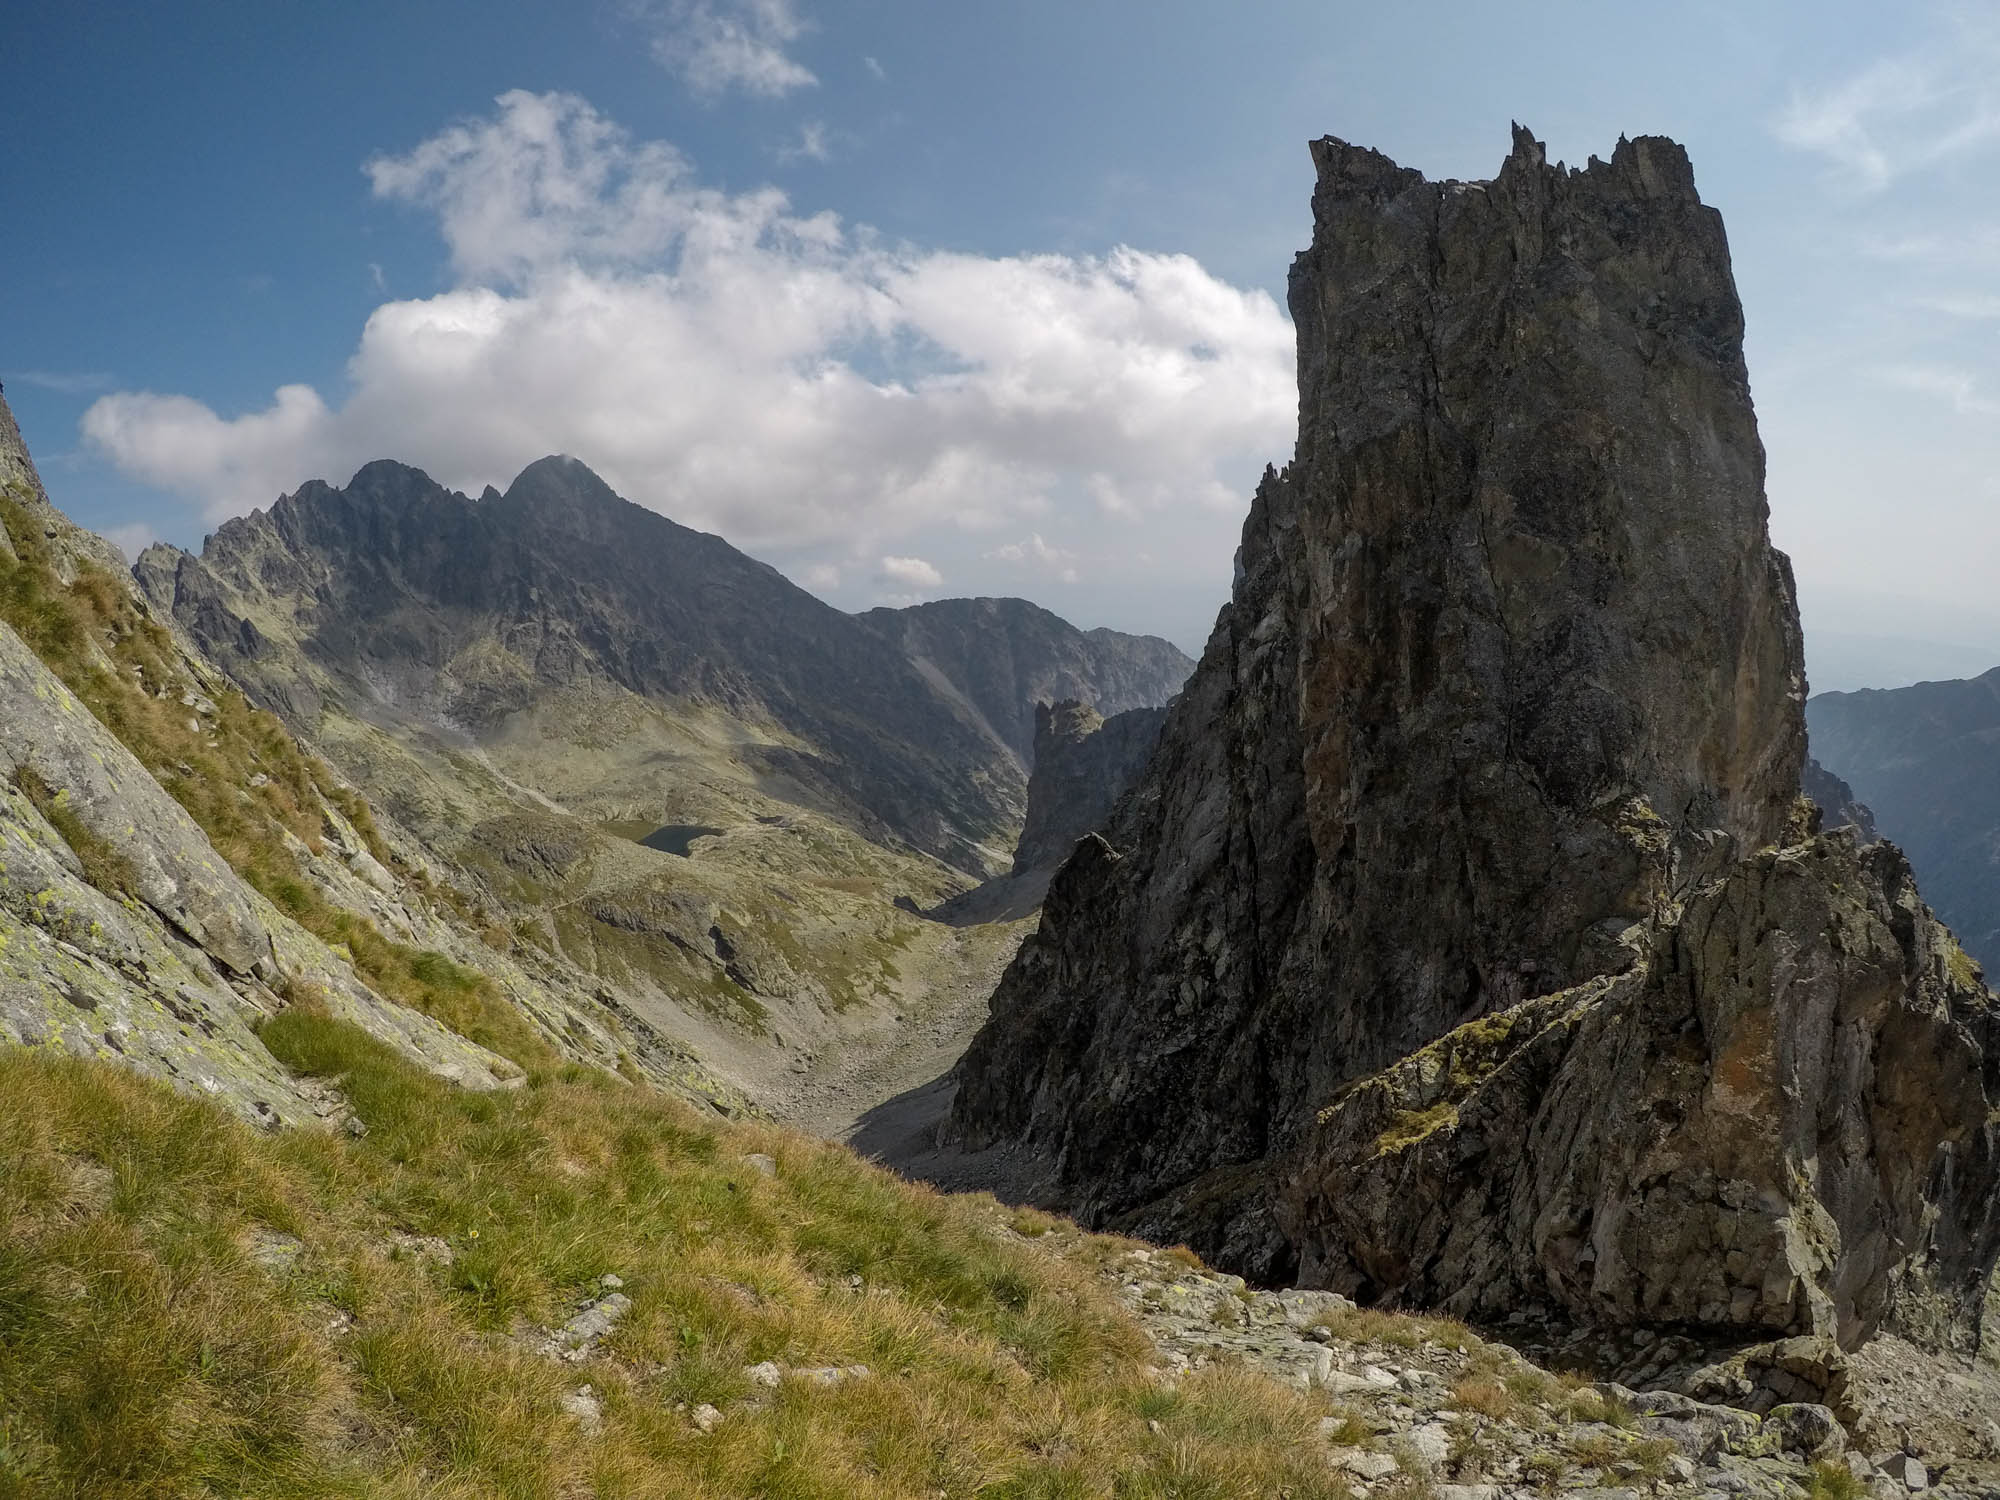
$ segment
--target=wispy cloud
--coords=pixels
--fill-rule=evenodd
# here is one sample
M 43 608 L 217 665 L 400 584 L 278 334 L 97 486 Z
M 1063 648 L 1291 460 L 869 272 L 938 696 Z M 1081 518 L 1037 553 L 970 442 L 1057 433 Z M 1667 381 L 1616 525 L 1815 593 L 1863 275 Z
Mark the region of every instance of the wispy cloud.
M 1889 385 L 1940 400 L 1959 415 L 2000 416 L 2000 400 L 1983 394 L 1977 377 L 1969 372 L 1949 366 L 1929 365 L 1897 365 L 1884 368 L 1878 372 L 1880 378 Z
M 804 160 L 808 160 L 825 163 L 831 159 L 831 150 L 827 127 L 823 122 L 811 121 L 803 125 L 796 140 L 779 148 L 776 154 L 780 163 L 791 164 Z
M 1940 313 L 1953 318 L 1968 321 L 1987 321 L 2000 320 L 2000 295 L 1988 294 L 1934 296 L 1915 299 L 1914 305 L 1924 310 Z
M 886 79 L 886 71 L 878 59 L 871 55 L 864 56 L 862 60 L 864 65 L 874 78 L 881 80 Z
M 1080 577 L 1077 566 L 1077 553 L 1049 544 L 1037 531 L 1021 541 L 1005 545 L 984 554 L 986 559 L 1035 566 L 1065 583 L 1077 583 Z
M 1883 190 L 1898 178 L 2000 144 L 2000 11 L 1986 8 L 1947 11 L 1936 35 L 1907 52 L 1878 61 L 1850 77 L 1827 86 L 1798 88 L 1773 124 L 1778 138 L 1790 146 L 1823 155 L 1845 183 L 1867 192 Z
M 110 389 L 116 382 L 114 376 L 99 372 L 71 372 L 36 370 L 20 370 L 7 373 L 3 379 L 14 381 L 18 384 L 68 395 L 93 394 Z
M 736 88 L 757 97 L 776 98 L 819 82 L 813 73 L 789 54 L 789 49 L 809 29 L 792 0 L 667 0 L 635 6 L 636 14 L 653 30 L 653 57 L 698 93 L 711 99 Z
M 1865 236 L 1859 243 L 1861 253 L 1873 260 L 1933 267 L 1972 267 L 1989 270 L 2000 257 L 2000 225 L 1945 233 L 1925 232 Z

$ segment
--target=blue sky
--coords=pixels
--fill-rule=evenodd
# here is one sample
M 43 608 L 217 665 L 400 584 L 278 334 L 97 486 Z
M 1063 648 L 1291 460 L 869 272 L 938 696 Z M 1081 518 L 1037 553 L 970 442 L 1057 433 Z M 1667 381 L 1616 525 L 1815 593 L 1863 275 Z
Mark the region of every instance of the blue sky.
M 1490 176 L 1518 118 L 1570 162 L 1607 152 L 1622 131 L 1676 136 L 1730 229 L 1771 476 L 1774 533 L 1798 565 L 1815 688 L 1962 674 L 2000 662 L 2000 269 L 2000 5 L 1204 4 L 1023 3 L 980 7 L 878 0 L 587 0 L 574 4 L 114 5 L 75 0 L 12 18 L 0 164 L 0 377 L 59 504 L 130 546 L 152 535 L 191 546 L 222 517 L 375 456 L 399 456 L 475 492 L 545 450 L 573 451 L 634 499 L 731 537 L 843 606 L 969 592 L 1023 593 L 1082 623 L 1161 631 L 1195 650 L 1224 595 L 1242 506 L 1261 462 L 1288 455 L 1292 424 L 1282 278 L 1309 231 L 1307 138 L 1337 133 L 1436 176 Z

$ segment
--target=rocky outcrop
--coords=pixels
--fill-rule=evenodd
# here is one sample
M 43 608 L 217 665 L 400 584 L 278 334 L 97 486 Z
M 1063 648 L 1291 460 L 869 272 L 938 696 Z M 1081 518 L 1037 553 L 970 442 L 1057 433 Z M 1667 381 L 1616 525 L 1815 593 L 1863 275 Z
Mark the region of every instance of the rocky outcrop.
M 1853 826 L 1862 842 L 1869 842 L 1879 837 L 1871 809 L 1859 801 L 1846 781 L 1829 771 L 1816 759 L 1808 757 L 1802 775 L 1801 790 L 1821 811 L 1824 826 L 1829 827 Z
M 1845 832 L 1763 850 L 1696 887 L 1678 920 L 1638 937 L 1634 968 L 1470 1022 L 1391 1068 L 1342 1090 L 1320 1111 L 1278 1188 L 1278 1217 L 1299 1249 L 1305 1280 L 1366 1298 L 1438 1306 L 1486 1323 L 1520 1312 L 1585 1325 L 1665 1324 L 1828 1338 L 1848 1348 L 1891 1326 L 1930 1346 L 1973 1348 L 2000 1229 L 1990 1203 L 2000 1179 L 1999 1138 L 1986 1123 L 2000 1016 L 1919 899 L 1905 860 L 1884 842 L 1859 851 Z
M 117 740 L 54 678 L 4 622 L 0 625 L 0 811 L 0 1041 L 116 1060 L 184 1088 L 224 1098 L 245 1117 L 268 1126 L 309 1121 L 324 1113 L 325 1096 L 290 1077 L 256 1039 L 255 1024 L 285 1005 L 279 991 L 305 985 L 330 1009 L 426 1067 L 471 1087 L 493 1088 L 520 1070 L 419 1013 L 382 1001 L 323 946 L 240 881 L 186 814 Z M 101 889 L 70 837 L 117 851 L 131 889 Z M 67 837 L 20 788 L 25 773 L 56 792 L 61 819 L 85 831 Z
M 1167 714 L 1165 708 L 1138 708 L 1105 718 L 1083 703 L 1067 700 L 1036 706 L 1034 751 L 1024 826 L 1015 854 L 1013 875 L 1059 865 L 1082 836 L 1104 826 L 1118 802 L 1144 770 Z
M 251 1121 L 268 1126 L 315 1120 L 337 1108 L 337 1097 L 288 1075 L 257 1040 L 256 1025 L 302 991 L 417 1063 L 471 1087 L 492 1088 L 521 1070 L 415 1010 L 391 1003 L 358 980 L 350 965 L 245 882 L 176 799 L 6 621 L 0 618 L 0 1041 L 104 1058 L 225 1101 Z M 105 591 L 122 601 L 122 560 L 108 543 L 76 527 L 50 504 L 4 400 L 0 400 L 0 583 L 10 602 L 34 600 L 33 616 L 71 653 L 108 678 L 127 670 L 75 625 L 50 590 Z M 153 692 L 175 677 L 179 712 L 205 733 L 215 733 L 216 704 L 196 687 L 200 664 L 152 658 Z M 149 689 L 143 685 L 104 695 L 133 711 Z M 369 856 L 336 811 L 327 810 L 360 859 Z M 112 614 L 124 627 L 144 617 Z
M 1031 772 L 1036 764 L 1039 705 L 1074 700 L 1109 718 L 1131 710 L 1163 706 L 1180 688 L 1195 665 L 1177 647 L 1158 637 L 1133 635 L 1102 628 L 1081 630 L 1050 612 L 1023 599 L 984 597 L 940 600 L 905 608 L 871 610 L 858 617 L 891 641 L 975 723 L 1004 746 Z
M 1907 851 L 1928 898 L 1975 958 L 1990 968 L 2000 964 L 2000 667 L 1977 678 L 1918 683 L 1904 688 L 1816 694 L 1806 706 L 1814 752 L 1867 803 L 1882 833 Z
M 1246 523 L 1233 595 L 1139 785 L 1103 836 L 1085 839 L 1051 882 L 1040 933 L 1025 944 L 963 1065 L 952 1127 L 970 1147 L 1011 1140 L 1047 1154 L 1060 1198 L 1093 1219 L 1178 1238 L 1273 1280 L 1295 1270 L 1377 1298 L 1439 1301 L 1484 1314 L 1528 1298 L 1571 1320 L 1863 1335 L 1881 1325 L 1961 1348 L 1978 1336 L 1973 1288 L 1999 1249 L 1990 1201 L 2000 1088 L 1992 1003 L 1918 900 L 1897 855 L 1812 832 L 1796 811 L 1805 747 L 1801 637 L 1788 563 L 1768 542 L 1763 473 L 1724 234 L 1678 145 L 1642 137 L 1577 171 L 1556 166 L 1522 130 L 1493 181 L 1437 183 L 1339 140 L 1315 142 L 1314 241 L 1291 271 L 1302 402 L 1297 456 L 1261 483 Z M 1452 1073 L 1465 1029 L 1492 1053 Z

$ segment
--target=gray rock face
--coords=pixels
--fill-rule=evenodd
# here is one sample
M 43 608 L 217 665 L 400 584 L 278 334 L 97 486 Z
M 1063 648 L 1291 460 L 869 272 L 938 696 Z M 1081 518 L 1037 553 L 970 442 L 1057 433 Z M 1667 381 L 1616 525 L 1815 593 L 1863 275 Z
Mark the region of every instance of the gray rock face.
M 1165 704 L 1182 686 L 1195 664 L 1164 639 L 1098 628 L 1086 631 L 1023 599 L 982 597 L 940 600 L 906 608 L 871 610 L 858 617 L 897 645 L 927 678 L 937 682 L 1030 771 L 1036 766 L 1039 706 L 1045 703 L 1077 701 L 1106 717 Z
M 1066 858 L 1080 837 L 1106 825 L 1118 801 L 1140 777 L 1154 748 L 1166 716 L 1165 708 L 1139 708 L 1104 718 L 1086 704 L 1069 700 L 1036 706 L 1034 750 L 1023 833 L 1016 847 L 1013 875 L 1056 866 Z
M 176 1085 L 223 1098 L 253 1122 L 272 1126 L 313 1120 L 324 1102 L 287 1075 L 258 1040 L 253 1025 L 282 1004 L 270 986 L 285 976 L 310 983 L 332 1009 L 425 1067 L 469 1086 L 491 1088 L 517 1069 L 424 1016 L 385 1001 L 364 986 L 320 944 L 245 885 L 181 808 L 4 623 L 0 627 L 0 872 L 0 1040 L 115 1060 Z M 96 889 L 62 836 L 13 785 L 24 767 L 60 793 L 63 808 L 121 855 L 136 879 L 130 899 Z
M 1922 906 L 1904 859 L 1887 843 L 1859 850 L 1844 832 L 1755 853 L 1694 890 L 1678 923 L 1658 927 L 1635 968 L 1481 1019 L 1337 1095 L 1321 1112 L 1279 1188 L 1279 1219 L 1301 1252 L 1303 1277 L 1358 1297 L 1440 1305 L 1478 1321 L 1546 1303 L 1575 1323 L 1684 1325 L 1830 1338 L 1850 1348 L 1887 1326 L 1934 1347 L 1973 1348 L 2000 1229 L 1990 1201 L 2000 1182 L 2000 1136 L 1988 1122 L 1991 1060 L 2000 1056 L 2000 1025 L 1987 992 L 1954 974 L 1954 943 Z
M 1978 1192 L 1993 1171 L 1994 1015 L 1983 988 L 1963 982 L 1893 850 L 1868 857 L 1793 820 L 1805 750 L 1801 640 L 1788 562 L 1768 543 L 1763 471 L 1724 236 L 1679 147 L 1657 137 L 1621 142 L 1611 160 L 1565 171 L 1522 131 L 1493 182 L 1432 183 L 1368 150 L 1317 141 L 1314 243 L 1291 272 L 1302 403 L 1296 460 L 1261 483 L 1244 530 L 1237 587 L 1138 787 L 1104 836 L 1084 840 L 1052 881 L 1040 933 L 1023 947 L 963 1065 L 953 1125 L 967 1145 L 1026 1140 L 1049 1154 L 1065 1201 L 1093 1220 L 1186 1240 L 1252 1274 L 1318 1280 L 1481 1312 L 1529 1297 L 1577 1320 L 1695 1322 L 1860 1336 L 1884 1320 L 1962 1345 L 1977 1327 L 1970 1290 L 1995 1253 L 1993 1217 Z M 1428 1045 L 1469 1022 L 1520 1038 L 1546 1069 L 1482 1088 Z M 1411 1149 L 1448 1156 L 1466 1192 L 1429 1197 L 1395 1165 Z

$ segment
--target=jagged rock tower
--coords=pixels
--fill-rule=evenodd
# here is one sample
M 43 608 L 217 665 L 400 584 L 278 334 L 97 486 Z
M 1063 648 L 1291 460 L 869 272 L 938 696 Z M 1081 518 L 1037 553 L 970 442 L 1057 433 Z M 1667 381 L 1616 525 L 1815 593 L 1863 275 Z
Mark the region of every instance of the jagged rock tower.
M 1050 1154 L 1061 1198 L 1088 1218 L 1188 1241 L 1244 1270 L 1487 1317 L 1527 1306 L 1581 1324 L 1669 1323 L 1858 1339 L 1887 1321 L 1934 1344 L 1976 1341 L 1980 1289 L 1993 1261 L 2000 1041 L 1992 999 L 1920 901 L 1896 851 L 1814 831 L 1798 800 L 1806 684 L 1791 570 L 1768 540 L 1763 461 L 1741 349 L 1743 324 L 1719 214 L 1700 203 L 1685 152 L 1661 137 L 1620 142 L 1611 160 L 1565 170 L 1521 129 L 1492 182 L 1438 182 L 1333 138 L 1316 142 L 1315 237 L 1290 274 L 1301 393 L 1296 460 L 1261 483 L 1245 527 L 1234 593 L 1137 789 L 1106 836 L 1083 843 L 1053 881 L 1040 934 L 1025 944 L 964 1064 L 953 1126 L 969 1144 L 1025 1139 Z

